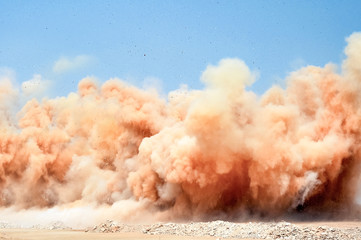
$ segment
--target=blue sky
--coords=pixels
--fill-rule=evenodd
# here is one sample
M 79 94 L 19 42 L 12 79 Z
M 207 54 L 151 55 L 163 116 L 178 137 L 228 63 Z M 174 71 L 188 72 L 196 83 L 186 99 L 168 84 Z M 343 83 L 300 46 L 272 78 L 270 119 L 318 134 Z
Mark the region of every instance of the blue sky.
M 249 88 L 260 94 L 274 84 L 281 83 L 287 74 L 299 67 L 307 65 L 322 66 L 329 62 L 340 64 L 344 56 L 345 38 L 355 31 L 361 31 L 361 1 L 104 1 L 13 1 L 0 0 L 0 75 L 10 75 L 20 87 L 22 82 L 37 81 L 44 86 L 38 86 L 42 94 L 50 97 L 66 95 L 77 88 L 77 83 L 85 76 L 95 76 L 101 82 L 113 77 L 118 77 L 140 87 L 146 82 L 159 82 L 164 93 L 178 88 L 182 84 L 187 84 L 190 88 L 197 89 L 204 88 L 199 77 L 208 64 L 217 64 L 222 58 L 235 57 L 244 60 L 251 70 L 259 72 L 259 79 Z

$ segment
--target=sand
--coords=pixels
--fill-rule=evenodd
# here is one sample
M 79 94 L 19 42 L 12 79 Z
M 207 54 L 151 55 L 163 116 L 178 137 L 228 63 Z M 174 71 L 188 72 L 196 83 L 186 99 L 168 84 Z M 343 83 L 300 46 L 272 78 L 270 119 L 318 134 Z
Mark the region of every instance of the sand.
M 18 240 L 33 240 L 64 239 L 91 240 L 95 239 L 99 240 L 106 239 L 108 240 L 117 239 L 123 240 L 128 239 L 146 239 L 169 240 L 178 240 L 197 239 L 201 240 L 222 239 L 233 239 L 231 238 L 225 238 L 217 236 L 183 236 L 162 234 L 160 235 L 153 235 L 136 232 L 103 233 L 81 230 L 56 230 L 34 229 L 0 229 L 0 239 L 3 240 L 7 239 Z M 303 222 L 293 223 L 290 225 L 302 228 L 308 228 L 313 229 L 325 227 L 330 228 L 341 229 L 353 232 L 357 231 L 360 232 L 361 226 L 361 221 L 354 221 L 342 222 Z M 330 235 L 320 237 L 319 239 L 335 239 L 336 236 Z M 344 239 L 361 239 L 361 235 L 356 234 L 349 238 Z M 269 236 L 269 239 L 281 239 L 286 238 L 281 236 L 278 238 L 274 236 Z M 299 239 L 297 236 L 293 235 L 288 239 Z M 278 224 L 289 224 L 291 223 L 275 223 Z M 246 237 L 241 239 L 247 239 Z
M 139 233 L 99 233 L 79 231 L 63 230 L 48 230 L 26 229 L 4 229 L 0 231 L 0 239 L 3 240 L 7 239 L 18 240 L 61 240 L 59 239 L 66 240 L 70 239 L 85 240 L 111 240 L 115 239 L 122 240 L 144 239 L 165 240 L 189 240 L 193 239 L 198 240 L 217 239 L 217 237 L 203 237 L 185 236 L 163 235 L 150 235 Z

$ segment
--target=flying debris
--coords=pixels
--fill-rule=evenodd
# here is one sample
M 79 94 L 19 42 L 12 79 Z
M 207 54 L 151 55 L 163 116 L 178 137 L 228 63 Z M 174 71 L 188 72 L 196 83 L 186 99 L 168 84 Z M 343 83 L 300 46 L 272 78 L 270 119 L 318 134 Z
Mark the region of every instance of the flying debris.
M 289 75 L 286 89 L 274 86 L 260 96 L 244 88 L 254 82 L 255 77 L 243 61 L 236 59 L 222 59 L 217 66 L 208 66 L 201 78 L 205 85 L 205 90 L 188 90 L 183 88 L 169 93 L 168 101 L 161 98 L 154 93 L 138 89 L 118 79 L 111 79 L 99 87 L 91 77 L 80 80 L 78 93 L 71 93 L 66 97 L 28 101 L 17 115 L 11 114 L 12 104 L 20 93 L 6 79 L 0 80 L 0 211 L 2 216 L 8 218 L 36 213 L 40 215 L 53 211 L 53 216 L 78 215 L 82 212 L 94 212 L 93 217 L 102 220 L 108 218 L 132 221 L 148 219 L 201 219 L 220 214 L 225 218 L 244 213 L 260 213 L 268 215 L 286 214 L 291 211 L 312 209 L 321 213 L 346 208 L 353 208 L 359 185 L 361 154 L 361 33 L 355 33 L 349 37 L 341 74 L 337 73 L 334 65 L 328 64 L 323 68 L 312 66 L 303 68 Z

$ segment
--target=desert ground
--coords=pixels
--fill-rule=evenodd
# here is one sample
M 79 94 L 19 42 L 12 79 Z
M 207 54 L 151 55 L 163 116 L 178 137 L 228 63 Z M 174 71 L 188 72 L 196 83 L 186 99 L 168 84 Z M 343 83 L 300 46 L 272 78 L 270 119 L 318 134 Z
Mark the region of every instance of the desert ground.
M 350 221 L 294 222 L 259 222 L 237 223 L 220 221 L 180 224 L 170 223 L 159 223 L 151 225 L 132 225 L 120 224 L 110 221 L 107 222 L 88 229 L 73 230 L 71 229 L 61 229 L 29 228 L 25 229 L 15 228 L 4 228 L 0 229 L 0 239 L 25 240 L 66 239 L 88 240 L 117 239 L 121 240 L 132 239 L 182 240 L 193 239 L 199 240 L 216 239 L 291 239 L 361 239 L 361 221 Z
M 0 239 L 3 240 L 7 239 L 18 240 L 50 240 L 48 239 L 58 240 L 62 239 L 67 240 L 75 239 L 80 240 L 113 240 L 117 239 L 122 240 L 148 239 L 153 240 L 173 240 L 208 239 L 218 239 L 215 237 L 203 237 L 183 236 L 161 235 L 149 235 L 141 233 L 101 233 L 87 232 L 76 230 L 48 230 L 26 229 L 7 229 L 1 231 Z

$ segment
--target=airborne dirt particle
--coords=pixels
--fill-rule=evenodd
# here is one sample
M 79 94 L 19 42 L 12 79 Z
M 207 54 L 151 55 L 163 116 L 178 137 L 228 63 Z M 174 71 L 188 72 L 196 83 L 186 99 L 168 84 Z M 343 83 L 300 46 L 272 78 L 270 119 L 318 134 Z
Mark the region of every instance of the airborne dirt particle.
M 330 64 L 323 68 L 310 66 L 294 72 L 288 77 L 286 89 L 274 86 L 260 97 L 245 88 L 255 81 L 255 76 L 241 59 L 224 59 L 216 66 L 209 66 L 203 73 L 201 79 L 205 84 L 205 90 L 188 90 L 183 88 L 169 93 L 168 101 L 158 97 L 156 93 L 138 89 L 117 79 L 112 79 L 99 86 L 90 78 L 83 79 L 79 84 L 78 93 L 71 93 L 66 97 L 38 101 L 34 99 L 26 103 L 19 113 L 12 115 L 12 104 L 20 93 L 5 79 L 0 81 L 0 194 L 1 215 L 6 218 L 34 220 L 33 214 L 47 220 L 47 215 L 74 219 L 74 216 L 92 215 L 92 219 L 83 217 L 79 222 L 88 223 L 109 218 L 131 221 L 144 221 L 178 219 L 196 220 L 224 216 L 221 218 L 234 218 L 245 215 L 275 216 L 289 213 L 295 210 L 322 213 L 340 209 L 347 215 L 351 212 L 355 213 L 354 202 L 357 192 L 360 173 L 361 147 L 361 33 L 355 33 L 349 37 L 341 73 L 337 73 L 334 66 Z

